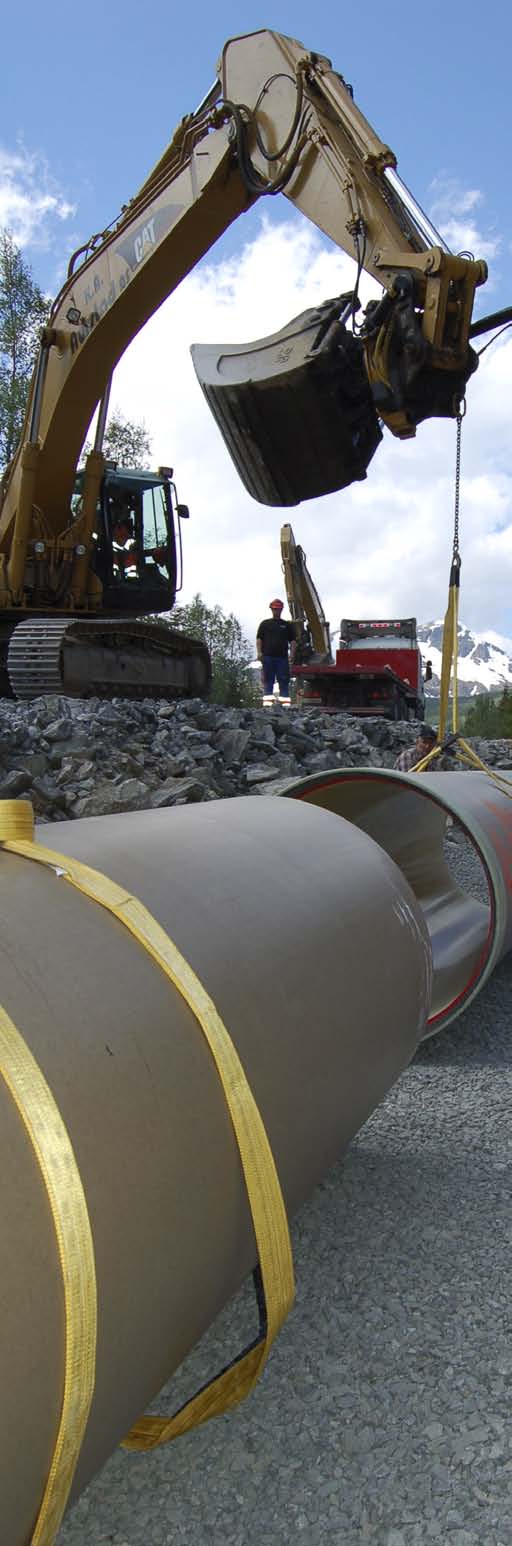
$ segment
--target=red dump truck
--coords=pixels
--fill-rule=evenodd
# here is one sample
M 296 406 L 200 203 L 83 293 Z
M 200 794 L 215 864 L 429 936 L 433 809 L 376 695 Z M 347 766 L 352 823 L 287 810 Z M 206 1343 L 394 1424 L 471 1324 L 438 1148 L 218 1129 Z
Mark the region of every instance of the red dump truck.
M 425 705 L 422 678 L 422 661 L 417 639 L 416 618 L 386 620 L 342 620 L 339 645 L 334 660 L 320 660 L 312 655 L 294 667 L 298 697 L 303 706 L 321 706 L 329 710 L 344 710 L 356 715 L 380 715 L 397 721 L 424 717 Z
M 339 647 L 333 659 L 330 629 L 319 595 L 308 568 L 304 550 L 296 541 L 291 525 L 287 523 L 281 527 L 281 558 L 288 602 L 297 637 L 296 661 L 292 669 L 298 701 L 303 707 L 316 706 L 332 711 L 342 710 L 359 715 L 381 715 L 394 720 L 423 719 L 425 710 L 421 655 L 418 644 L 416 618 L 384 620 L 341 620 Z

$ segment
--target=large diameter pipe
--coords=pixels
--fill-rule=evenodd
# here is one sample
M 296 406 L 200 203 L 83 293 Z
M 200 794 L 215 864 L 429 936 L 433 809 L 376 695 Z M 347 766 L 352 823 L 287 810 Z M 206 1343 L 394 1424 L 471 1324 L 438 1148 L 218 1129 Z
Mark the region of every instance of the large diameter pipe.
M 96 1256 L 99 1324 L 95 1394 L 72 1493 L 75 1497 L 108 1456 L 255 1264 L 255 1243 L 236 1143 L 217 1075 L 198 1024 L 177 991 L 122 924 L 59 877 L 26 858 L 5 852 L 0 855 L 3 900 L 1 1001 L 43 1070 L 70 1134 L 85 1190 Z M 432 982 L 428 934 L 408 884 L 384 851 L 350 823 L 293 801 L 235 799 L 206 805 L 62 823 L 53 831 L 60 851 L 101 870 L 139 898 L 166 929 L 211 994 L 238 1050 L 267 1130 L 288 1211 L 293 1214 L 408 1062 L 423 1032 Z M 14 1546 L 29 1543 L 53 1451 L 62 1395 L 64 1325 L 61 1278 L 46 1192 L 21 1120 L 0 1078 L 0 1166 L 3 1216 L 0 1332 L 4 1429 L 0 1453 L 2 1539 Z
M 481 772 L 402 773 L 388 770 L 354 768 L 328 771 L 283 785 L 282 794 L 337 814 L 371 836 L 399 866 L 421 907 L 432 945 L 434 973 L 432 1003 L 426 1034 L 433 1034 L 453 1022 L 478 993 L 501 958 L 512 947 L 512 778 L 499 784 Z M 447 863 L 445 842 L 448 817 L 452 819 L 470 842 L 481 867 L 487 893 L 485 902 L 461 889 Z

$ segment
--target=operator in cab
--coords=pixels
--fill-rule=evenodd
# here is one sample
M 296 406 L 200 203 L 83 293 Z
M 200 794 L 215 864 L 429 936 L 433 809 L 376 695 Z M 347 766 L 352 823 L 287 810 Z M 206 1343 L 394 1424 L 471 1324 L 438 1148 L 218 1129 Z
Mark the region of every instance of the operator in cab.
M 265 618 L 258 627 L 256 639 L 257 654 L 262 666 L 262 680 L 264 696 L 272 696 L 275 680 L 277 680 L 280 697 L 289 697 L 290 667 L 295 660 L 297 645 L 295 624 L 282 618 L 283 602 L 279 599 L 274 599 L 270 604 L 270 617 Z
M 133 516 L 129 506 L 116 502 L 112 507 L 112 555 L 114 568 L 121 576 L 130 577 L 137 573 L 137 549 L 135 540 L 134 523 Z

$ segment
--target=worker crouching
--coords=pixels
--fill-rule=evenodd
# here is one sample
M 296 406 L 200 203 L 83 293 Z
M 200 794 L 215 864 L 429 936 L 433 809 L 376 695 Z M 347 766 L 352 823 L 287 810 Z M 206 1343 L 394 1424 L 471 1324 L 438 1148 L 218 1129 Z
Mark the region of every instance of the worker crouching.
M 413 746 L 402 751 L 393 764 L 395 770 L 405 772 L 413 770 L 430 755 L 431 759 L 428 763 L 424 771 L 438 772 L 455 770 L 455 759 L 453 749 L 445 747 L 435 758 L 431 756 L 437 743 L 437 733 L 434 727 L 425 723 L 420 726 L 416 741 Z

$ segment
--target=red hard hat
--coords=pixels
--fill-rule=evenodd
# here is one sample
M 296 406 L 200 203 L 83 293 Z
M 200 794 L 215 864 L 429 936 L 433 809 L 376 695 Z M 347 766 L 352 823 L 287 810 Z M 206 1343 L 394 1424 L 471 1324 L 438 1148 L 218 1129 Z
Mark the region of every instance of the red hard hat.
M 283 601 L 279 599 L 274 599 L 269 603 L 270 609 L 278 608 L 282 610 L 284 605 Z

